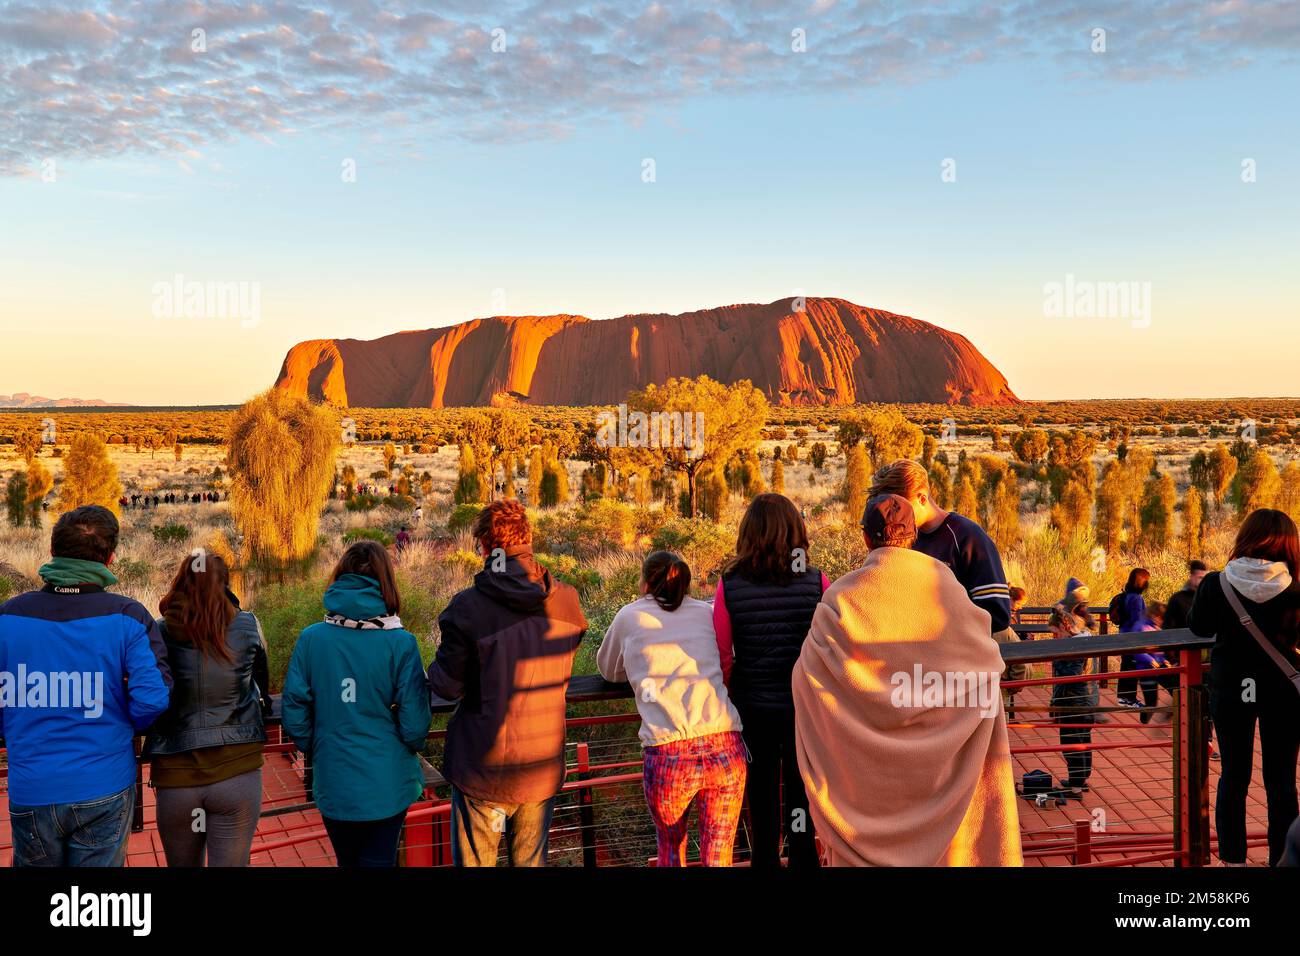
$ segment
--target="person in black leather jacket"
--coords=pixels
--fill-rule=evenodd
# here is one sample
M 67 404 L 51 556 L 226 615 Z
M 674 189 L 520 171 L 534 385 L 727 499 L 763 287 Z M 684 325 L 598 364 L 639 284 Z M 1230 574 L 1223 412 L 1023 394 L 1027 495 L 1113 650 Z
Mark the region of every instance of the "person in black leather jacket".
M 203 866 L 240 866 L 246 866 L 261 809 L 263 752 L 266 738 L 264 719 L 270 713 L 268 651 L 256 616 L 242 609 L 229 587 L 229 571 L 221 557 L 203 552 L 199 557 L 186 556 L 160 606 L 160 626 L 175 682 L 169 709 L 151 728 L 145 748 L 151 759 L 151 785 L 157 790 L 157 822 L 168 866 Z

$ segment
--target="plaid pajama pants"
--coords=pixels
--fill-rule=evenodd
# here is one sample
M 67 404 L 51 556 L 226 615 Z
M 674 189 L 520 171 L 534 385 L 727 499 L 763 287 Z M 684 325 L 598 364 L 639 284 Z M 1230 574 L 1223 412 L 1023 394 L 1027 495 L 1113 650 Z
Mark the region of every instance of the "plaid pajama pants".
M 688 816 L 693 802 L 697 804 L 700 835 L 700 863 L 705 866 L 731 866 L 735 835 L 744 801 L 747 755 L 740 732 L 725 732 L 644 748 L 643 787 L 656 832 L 658 867 L 676 867 L 685 865 Z

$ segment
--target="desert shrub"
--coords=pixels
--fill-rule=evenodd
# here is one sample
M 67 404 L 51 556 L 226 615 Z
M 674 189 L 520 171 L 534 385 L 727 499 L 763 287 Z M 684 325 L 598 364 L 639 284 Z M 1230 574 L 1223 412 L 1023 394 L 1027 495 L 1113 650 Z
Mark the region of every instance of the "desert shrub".
M 809 564 L 820 569 L 832 581 L 860 566 L 865 558 L 867 550 L 860 527 L 852 523 L 842 525 L 831 525 L 820 528 L 810 534 Z M 819 510 L 814 508 L 814 518 L 819 516 Z
M 447 528 L 450 533 L 454 535 L 470 528 L 483 508 L 477 504 L 464 503 L 456 505 L 448 518 Z
M 535 521 L 534 536 L 538 550 L 586 559 L 607 551 L 625 549 L 633 545 L 638 533 L 636 514 L 630 506 L 613 500 L 600 498 L 586 503 L 581 507 L 568 512 L 544 514 Z
M 590 593 L 601 584 L 601 575 L 595 570 L 585 566 L 575 557 L 565 554 L 536 553 L 535 559 L 557 579 L 573 586 L 578 590 L 580 598 L 585 601 Z
M 272 691 L 277 693 L 282 689 L 290 658 L 298 637 L 305 628 L 322 620 L 324 615 L 322 597 L 328 585 L 326 576 L 318 575 L 306 580 L 289 583 L 270 583 L 260 588 L 255 601 L 250 608 L 260 621 L 267 644 Z M 433 594 L 428 589 L 413 585 L 404 575 L 398 574 L 402 625 L 415 636 L 420 646 L 422 660 L 427 664 L 432 658 L 434 647 L 431 639 L 437 616 L 445 606 L 447 599 Z
M 670 521 L 653 533 L 651 543 L 652 548 L 674 551 L 681 555 L 691 568 L 693 581 L 700 582 L 715 578 L 723 563 L 733 553 L 735 541 L 734 532 L 710 520 L 678 517 Z
M 188 525 L 176 523 L 170 523 L 159 526 L 151 528 L 152 537 L 157 541 L 164 544 L 171 544 L 183 542 L 189 539 L 192 532 Z
M 127 587 L 137 587 L 146 585 L 150 582 L 152 574 L 152 563 L 144 559 L 135 560 L 124 558 L 119 558 L 113 562 L 111 569 L 121 584 Z
M 413 511 L 415 507 L 415 502 L 413 498 L 405 495 L 395 495 L 386 497 L 382 501 L 382 505 L 386 508 L 401 512 Z
M 343 536 L 344 544 L 349 545 L 360 540 L 368 540 L 375 541 L 386 547 L 391 546 L 394 542 L 393 536 L 385 530 L 377 528 L 355 528 L 347 531 Z
M 347 500 L 346 505 L 347 510 L 352 512 L 367 511 L 373 510 L 379 506 L 381 500 L 378 496 L 369 494 L 356 494 Z
M 450 568 L 472 575 L 483 569 L 484 565 L 484 559 L 475 553 L 462 549 L 452 552 L 441 559 L 442 563 Z

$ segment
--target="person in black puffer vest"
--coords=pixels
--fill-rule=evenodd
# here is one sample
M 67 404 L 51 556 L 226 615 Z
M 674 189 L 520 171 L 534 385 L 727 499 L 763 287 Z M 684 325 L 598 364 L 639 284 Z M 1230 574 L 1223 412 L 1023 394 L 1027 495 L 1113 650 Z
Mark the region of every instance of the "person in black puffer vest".
M 751 829 L 751 865 L 758 868 L 779 866 L 782 830 L 786 839 L 790 867 L 818 867 L 814 834 L 795 750 L 795 714 L 791 685 L 792 673 L 820 599 L 829 582 L 819 570 L 807 565 L 808 536 L 797 508 L 781 494 L 759 494 L 749 506 L 740 525 L 735 558 L 725 567 L 716 592 L 713 617 L 722 664 L 730 696 L 742 718 L 743 736 L 752 757 L 746 789 Z

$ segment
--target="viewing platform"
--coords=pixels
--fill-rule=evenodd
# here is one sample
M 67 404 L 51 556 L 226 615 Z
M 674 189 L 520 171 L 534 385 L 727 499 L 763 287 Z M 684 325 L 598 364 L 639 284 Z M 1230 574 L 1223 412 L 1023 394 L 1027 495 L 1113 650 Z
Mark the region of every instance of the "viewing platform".
M 1050 660 L 1085 656 L 1110 663 L 1105 671 L 1082 679 L 1101 681 L 1099 714 L 1107 721 L 1093 726 L 1091 788 L 1078 800 L 1017 801 L 1026 866 L 1205 866 L 1214 860 L 1215 840 L 1210 809 L 1219 765 L 1209 757 L 1208 695 L 1202 656 L 1215 643 L 1185 629 L 1030 641 L 1000 646 L 1005 662 L 1035 665 L 1028 679 L 1001 685 L 1014 693 L 1014 719 L 1008 719 L 1012 759 L 1017 787 L 1025 772 L 1042 768 L 1058 782 L 1066 773 L 1058 726 L 1052 714 Z M 654 834 L 641 787 L 641 753 L 630 687 L 580 675 L 569 683 L 566 758 L 568 772 L 553 818 L 549 864 L 594 867 L 654 865 Z M 252 852 L 252 866 L 334 866 L 332 851 L 309 791 L 310 771 L 292 743 L 282 738 L 277 717 L 268 729 L 262 815 Z M 408 813 L 399 861 L 404 866 L 450 866 L 448 786 L 431 762 L 425 761 L 426 791 Z M 1141 724 L 1140 711 L 1118 705 L 1115 690 L 1119 655 L 1161 649 L 1176 666 L 1161 673 L 1179 678 L 1173 694 L 1163 691 L 1149 723 Z M 128 849 L 128 867 L 166 865 L 154 819 L 154 797 L 145 763 L 141 768 L 138 806 Z M 1256 768 L 1247 807 L 1250 864 L 1267 864 L 1265 805 L 1256 739 Z M 7 807 L 7 772 L 0 759 L 0 865 L 9 865 L 12 853 Z M 748 833 L 744 821 L 737 836 L 736 865 L 748 865 Z M 430 750 L 439 754 L 444 731 L 430 732 Z M 455 704 L 439 701 L 434 714 L 449 714 Z M 1023 632 L 1034 635 L 1041 627 L 1025 623 Z

